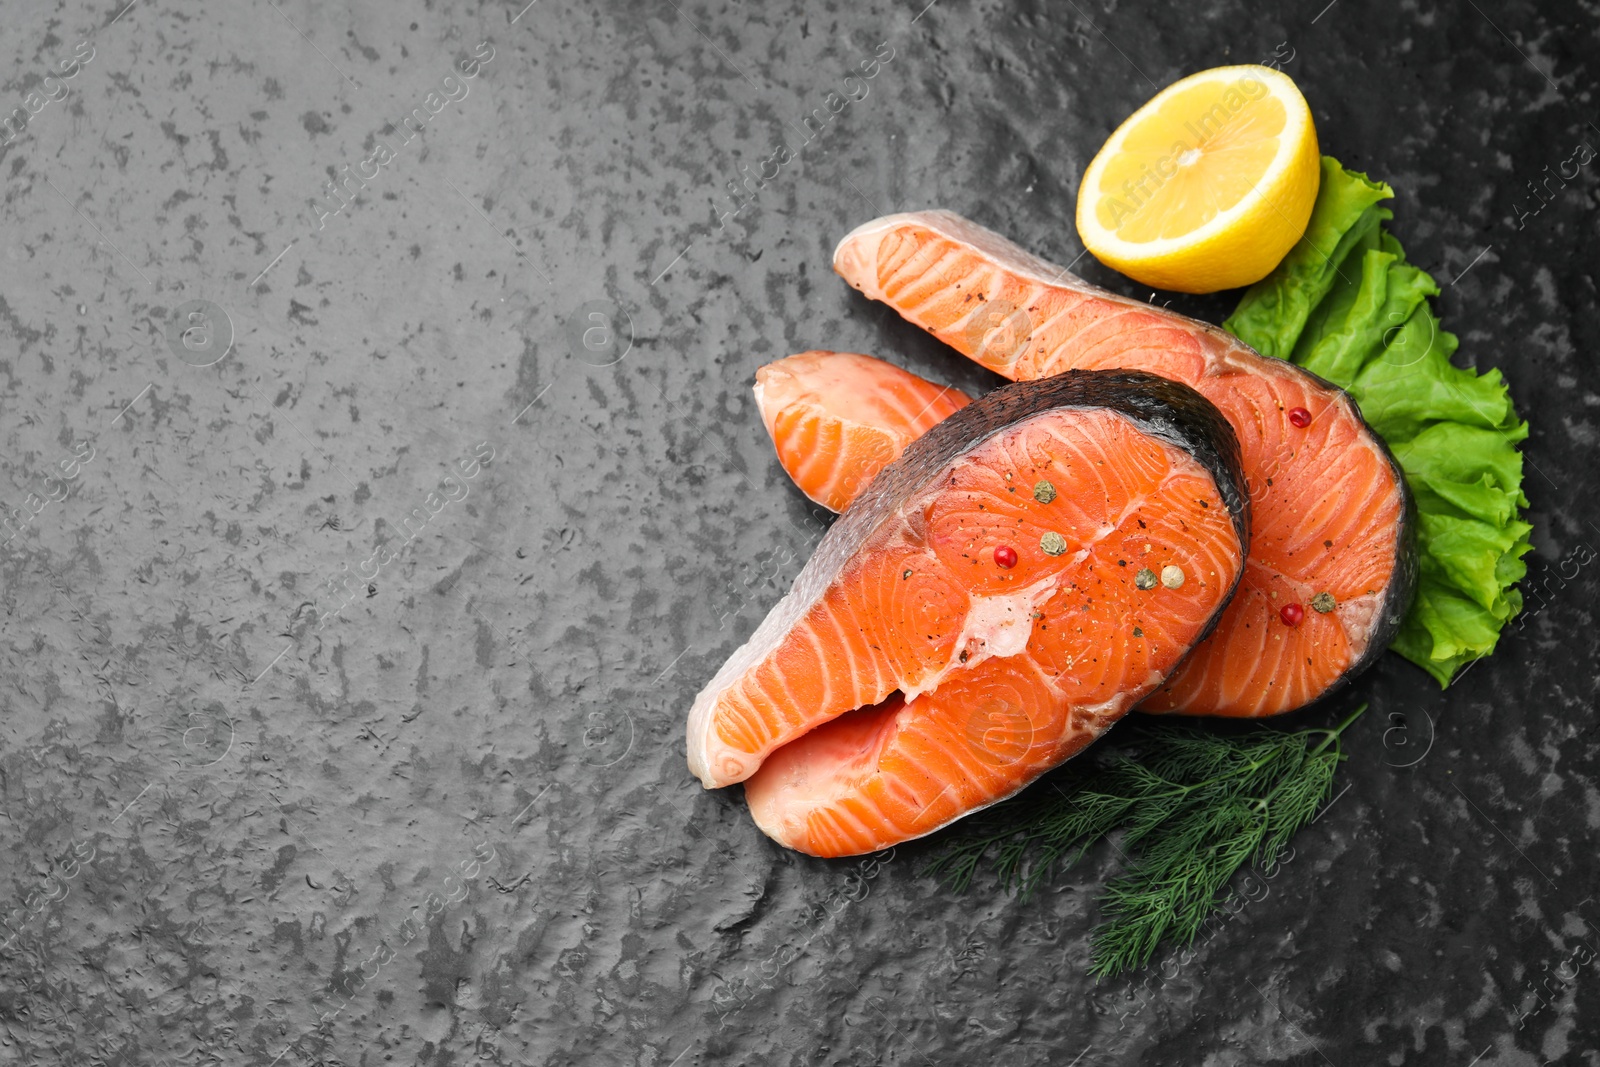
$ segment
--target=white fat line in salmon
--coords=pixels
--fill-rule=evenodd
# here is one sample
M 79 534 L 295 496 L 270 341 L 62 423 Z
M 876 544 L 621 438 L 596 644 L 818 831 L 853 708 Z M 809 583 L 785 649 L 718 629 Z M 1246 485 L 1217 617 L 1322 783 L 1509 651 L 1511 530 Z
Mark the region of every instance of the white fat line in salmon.
M 423 132 L 423 127 L 449 103 L 463 101 L 471 93 L 469 84 L 494 57 L 495 51 L 491 43 L 486 39 L 476 47 L 470 57 L 459 61 L 454 71 L 441 77 L 438 89 L 430 89 L 421 101 L 396 122 L 387 124 L 368 136 L 367 143 L 372 145 L 369 155 L 355 164 L 355 173 L 348 162 L 339 166 L 336 178 L 325 183 L 321 199 L 313 198 L 308 200 L 317 231 L 324 229 L 327 221 L 353 205 L 361 192 L 382 173 L 384 167 L 392 165 L 398 154 L 389 144 L 387 138 L 404 147 Z
M 923 694 L 935 691 L 945 679 L 959 672 L 973 669 L 986 660 L 1017 656 L 1026 649 L 1039 608 L 1054 596 L 1060 585 L 1059 580 L 1052 575 L 1010 594 L 972 595 L 960 632 L 953 643 L 947 662 L 916 681 L 902 686 L 902 694 L 908 706 Z M 1070 556 L 1073 564 L 1081 563 L 1090 553 L 1096 538 Z

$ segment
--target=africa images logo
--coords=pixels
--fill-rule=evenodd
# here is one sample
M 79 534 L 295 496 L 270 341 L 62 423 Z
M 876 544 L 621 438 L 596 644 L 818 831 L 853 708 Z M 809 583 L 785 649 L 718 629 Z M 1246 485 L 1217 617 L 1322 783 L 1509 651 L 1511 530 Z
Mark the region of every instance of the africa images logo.
M 451 503 L 466 499 L 470 491 L 469 483 L 495 458 L 495 448 L 485 440 L 476 446 L 471 454 L 454 462 L 460 477 L 454 473 L 444 476 L 435 489 L 428 491 L 421 505 L 412 508 L 388 537 L 376 545 L 368 558 L 357 565 L 355 572 L 351 573 L 348 563 L 341 564 L 341 574 L 327 579 L 324 590 L 332 600 L 338 601 L 338 608 L 323 611 L 321 598 L 316 605 L 319 631 L 351 604 L 374 593 L 371 585 L 382 569 L 402 555 L 422 530 Z
M 340 214 L 355 203 L 357 196 L 382 173 L 383 168 L 392 165 L 398 154 L 385 138 L 393 139 L 402 149 L 423 132 L 423 127 L 450 103 L 464 100 L 470 93 L 470 83 L 495 56 L 495 49 L 487 39 L 475 48 L 470 58 L 460 60 L 457 65 L 460 76 L 453 72 L 442 77 L 438 89 L 431 89 L 420 103 L 404 115 L 398 123 L 389 123 L 381 132 L 369 135 L 370 154 L 356 163 L 353 174 L 350 163 L 340 165 L 336 178 L 325 183 L 322 199 L 309 201 L 317 230 L 324 229 L 329 218 Z
M 21 106 L 14 108 L 11 114 L 0 119 L 0 146 L 8 145 L 23 134 L 31 120 L 40 113 L 52 102 L 60 101 L 68 95 L 69 90 L 65 82 L 73 78 L 96 57 L 96 50 L 88 41 L 78 41 L 72 55 L 57 62 L 58 73 L 52 72 L 44 75 L 38 87 L 26 93 Z
M 1141 163 L 1138 177 L 1124 180 L 1121 187 L 1123 196 L 1106 198 L 1100 209 L 1101 221 L 1111 229 L 1118 229 L 1154 198 L 1163 185 L 1177 174 L 1180 168 L 1196 162 L 1201 154 L 1201 146 L 1222 131 L 1231 119 L 1251 103 L 1268 96 L 1268 88 L 1255 73 L 1246 73 L 1225 86 L 1212 106 L 1202 113 L 1198 123 L 1186 120 L 1182 130 L 1192 140 L 1176 137 L 1167 154 L 1156 160 L 1153 166 Z
M 796 124 L 792 121 L 787 124 L 803 138 L 797 148 L 791 148 L 786 139 L 781 139 L 766 157 L 758 160 L 753 171 L 750 164 L 740 164 L 741 180 L 729 179 L 727 197 L 735 205 L 732 210 L 718 210 L 717 229 L 723 229 L 727 219 L 738 215 L 754 201 L 754 195 L 780 174 L 783 168 L 798 158 L 805 147 L 821 134 L 834 117 L 844 112 L 850 103 L 864 101 L 870 93 L 870 82 L 896 55 L 895 49 L 885 41 L 877 45 L 873 56 L 859 61 L 855 70 L 842 79 L 837 90 L 829 91 L 824 97 L 822 106 L 814 108 Z M 749 200 L 742 197 L 741 192 L 749 193 Z

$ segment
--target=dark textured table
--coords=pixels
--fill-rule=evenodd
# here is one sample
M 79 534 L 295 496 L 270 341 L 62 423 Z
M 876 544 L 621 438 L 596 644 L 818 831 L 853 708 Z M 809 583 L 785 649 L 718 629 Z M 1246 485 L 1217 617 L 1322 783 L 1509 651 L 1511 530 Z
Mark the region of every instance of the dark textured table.
M 0 553 L 0 1064 L 715 1064 L 1600 1064 L 1600 785 L 1596 707 L 1597 201 L 1595 80 L 1600 40 L 1593 4 L 1090 2 L 769 5 L 702 3 L 12 3 L 4 9 L 2 179 L 0 490 L 15 535 Z M 1290 718 L 1318 724 L 1366 699 L 1331 806 L 1190 959 L 1099 986 L 1084 977 L 1097 892 L 1116 864 L 1104 849 L 1024 903 L 984 882 L 958 897 L 922 873 L 938 838 L 869 861 L 823 862 L 782 851 L 753 828 L 738 791 L 704 793 L 684 767 L 683 720 L 692 696 L 782 593 L 825 528 L 776 465 L 748 389 L 760 363 L 812 346 L 868 351 L 973 392 L 996 380 L 850 291 L 828 268 L 835 240 L 875 214 L 938 205 L 962 212 L 1120 292 L 1148 294 L 1082 256 L 1071 220 L 1079 174 L 1112 127 L 1163 84 L 1209 65 L 1274 60 L 1305 89 L 1326 150 L 1396 186 L 1394 233 L 1446 286 L 1437 303 L 1467 362 L 1502 368 L 1533 429 L 1526 450 L 1535 535 L 1525 619 L 1446 693 L 1392 655 L 1335 706 Z M 1231 296 L 1172 303 L 1217 320 Z

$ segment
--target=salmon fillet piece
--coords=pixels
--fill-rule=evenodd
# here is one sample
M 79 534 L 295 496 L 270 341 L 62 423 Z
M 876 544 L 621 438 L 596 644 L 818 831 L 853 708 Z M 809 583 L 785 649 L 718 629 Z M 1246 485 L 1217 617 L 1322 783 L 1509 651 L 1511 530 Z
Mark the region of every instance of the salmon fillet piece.
M 1238 437 L 1252 507 L 1250 560 L 1240 589 L 1212 636 L 1141 707 L 1148 711 L 1251 717 L 1291 711 L 1325 695 L 1373 662 L 1394 636 L 1416 585 L 1414 510 L 1402 472 L 1345 392 L 1284 360 L 1266 358 L 1218 328 L 1099 289 L 951 212 L 929 211 L 880 217 L 848 234 L 835 250 L 834 268 L 847 282 L 986 367 L 1014 380 L 1033 380 L 1071 369 L 1124 368 L 1143 370 L 1190 385 L 1223 411 Z M 1302 615 L 1293 623 L 1282 614 L 1287 605 L 1297 605 Z
M 971 400 L 958 390 L 937 385 L 883 361 L 861 354 L 818 350 L 799 353 L 759 368 L 754 389 L 757 404 L 785 471 L 810 499 L 835 512 L 842 511 L 881 469 L 897 458 L 908 444 Z
M 1215 408 L 1185 386 L 1135 372 L 1076 372 L 996 390 L 937 424 L 880 473 L 828 531 L 789 593 L 695 699 L 687 725 L 688 766 L 708 789 L 741 782 L 760 829 L 787 846 L 819 856 L 853 855 L 911 839 L 1014 793 L 1091 742 L 1164 679 L 1215 622 L 1244 572 L 1249 519 L 1233 434 Z M 1178 589 L 1160 585 L 1153 576 L 1171 565 L 1187 578 Z

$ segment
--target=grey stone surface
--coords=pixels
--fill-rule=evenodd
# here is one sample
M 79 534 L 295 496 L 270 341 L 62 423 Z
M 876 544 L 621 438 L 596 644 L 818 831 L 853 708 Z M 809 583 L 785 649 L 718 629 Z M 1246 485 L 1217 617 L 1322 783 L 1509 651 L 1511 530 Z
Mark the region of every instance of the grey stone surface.
M 0 147 L 0 497 L 31 515 L 0 561 L 0 937 L 0 1064 L 1141 1064 L 1600 1064 L 1599 901 L 1595 593 L 1597 165 L 1537 201 L 1529 187 L 1600 136 L 1595 124 L 1596 12 L 1587 4 L 1133 2 L 872 4 L 569 3 L 7 3 L 0 38 L 0 107 L 38 111 Z M 693 694 L 781 594 L 824 529 L 778 469 L 748 393 L 758 364 L 809 346 L 864 350 L 975 392 L 995 380 L 855 295 L 828 270 L 832 244 L 855 223 L 891 210 L 943 205 L 1065 264 L 1080 256 L 1071 218 L 1078 176 L 1110 129 L 1161 85 L 1204 66 L 1276 57 L 1310 97 L 1325 149 L 1397 187 L 1395 233 L 1448 286 L 1437 304 L 1470 362 L 1503 368 L 1533 431 L 1526 448 L 1537 543 L 1527 621 L 1447 693 L 1391 655 L 1347 696 L 1374 704 L 1352 733 L 1338 800 L 1295 844 L 1295 857 L 1186 964 L 1099 986 L 1084 977 L 1096 892 L 1115 864 L 1103 851 L 1025 903 L 983 885 L 955 897 L 920 871 L 937 840 L 876 861 L 821 862 L 782 851 L 754 830 L 737 790 L 703 793 L 684 767 L 682 721 Z M 736 212 L 725 191 L 787 139 L 800 153 Z M 827 96 L 875 52 L 884 55 L 864 97 L 830 116 Z M 341 211 L 323 186 L 371 160 Z M 407 143 L 385 130 L 416 106 L 429 120 Z M 1219 319 L 1228 300 L 1177 298 L 1173 306 Z M 1145 295 L 1084 257 L 1090 279 Z M 818 107 L 827 123 L 802 146 L 799 126 Z M 474 78 L 444 80 L 478 50 Z

